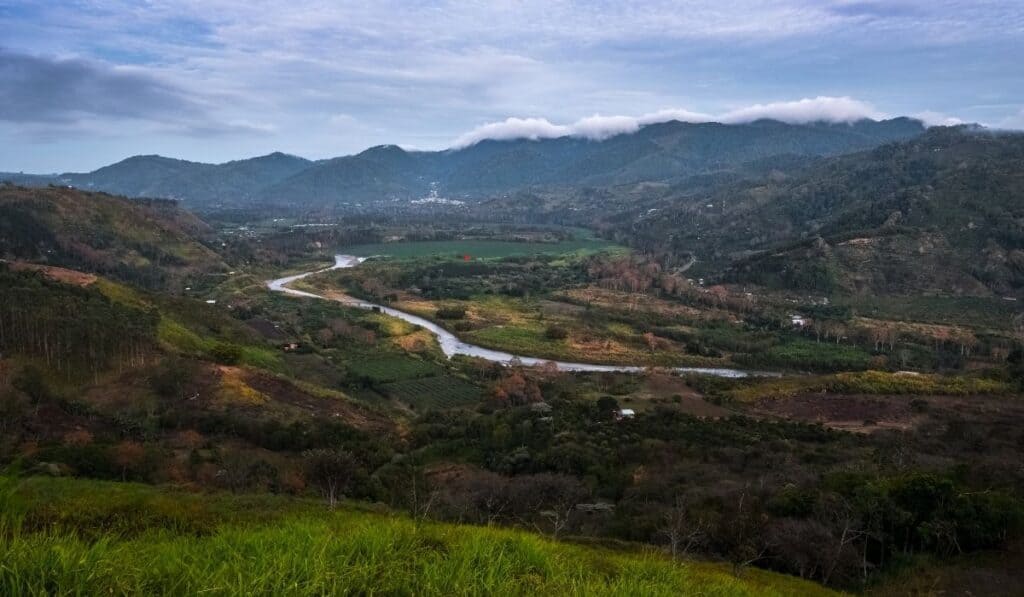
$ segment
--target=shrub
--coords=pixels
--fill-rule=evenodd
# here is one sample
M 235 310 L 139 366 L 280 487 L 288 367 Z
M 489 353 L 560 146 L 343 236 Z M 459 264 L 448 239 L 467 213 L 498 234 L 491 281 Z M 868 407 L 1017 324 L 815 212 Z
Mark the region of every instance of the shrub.
M 545 337 L 551 340 L 562 340 L 567 338 L 569 334 L 568 330 L 565 327 L 553 324 L 548 326 L 545 331 Z
M 436 316 L 441 319 L 450 320 L 457 320 L 465 318 L 466 311 L 464 307 L 455 307 L 442 307 L 436 312 Z
M 209 352 L 212 359 L 219 363 L 227 365 L 233 365 L 238 363 L 242 356 L 242 350 L 239 346 L 226 342 L 218 342 L 211 348 Z

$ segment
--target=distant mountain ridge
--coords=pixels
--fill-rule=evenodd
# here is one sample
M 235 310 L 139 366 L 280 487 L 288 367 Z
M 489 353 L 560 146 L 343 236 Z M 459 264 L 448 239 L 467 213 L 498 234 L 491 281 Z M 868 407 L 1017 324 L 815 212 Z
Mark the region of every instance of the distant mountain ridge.
M 668 122 L 648 125 L 635 132 L 597 141 L 573 137 L 537 140 L 483 141 L 461 149 L 412 153 L 393 145 L 375 146 L 358 154 L 317 161 L 281 153 L 219 164 L 206 164 L 151 155 L 133 157 L 92 172 L 42 176 L 0 173 L 0 178 L 27 185 L 60 184 L 130 196 L 179 199 L 194 210 L 257 204 L 317 207 L 350 203 L 416 199 L 434 188 L 444 195 L 471 199 L 489 197 L 532 187 L 600 186 L 650 181 L 676 181 L 697 175 L 733 169 L 744 163 L 783 155 L 830 156 L 873 148 L 885 143 L 913 138 L 926 130 L 921 122 L 907 117 L 881 121 L 864 120 L 852 123 L 788 124 L 768 119 L 742 124 Z

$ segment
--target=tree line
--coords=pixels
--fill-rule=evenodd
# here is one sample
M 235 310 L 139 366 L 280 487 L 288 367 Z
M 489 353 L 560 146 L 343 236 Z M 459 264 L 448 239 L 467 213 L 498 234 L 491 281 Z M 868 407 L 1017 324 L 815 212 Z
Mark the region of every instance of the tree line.
M 154 343 L 159 315 L 153 312 L 112 302 L 95 289 L 74 287 L 47 280 L 41 273 L 15 272 L 3 267 L 0 271 L 0 351 L 40 359 L 49 368 L 68 377 L 83 374 L 95 375 L 111 367 L 122 369 L 145 364 Z

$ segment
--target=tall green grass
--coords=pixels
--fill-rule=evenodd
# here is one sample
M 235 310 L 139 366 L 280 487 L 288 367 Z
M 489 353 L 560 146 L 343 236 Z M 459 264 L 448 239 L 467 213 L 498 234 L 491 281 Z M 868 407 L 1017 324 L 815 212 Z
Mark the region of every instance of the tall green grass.
M 238 363 L 276 372 L 282 371 L 282 363 L 279 354 L 267 348 L 253 345 L 235 345 L 216 338 L 203 337 L 176 321 L 165 317 L 160 320 L 157 329 L 157 337 L 161 344 L 167 349 L 194 356 L 204 356 L 208 358 L 214 358 L 218 346 L 229 345 L 238 350 Z
M 38 480 L 22 493 L 32 506 L 25 521 L 31 532 L 4 535 L 0 542 L 0 595 L 93 595 L 97 594 L 196 595 L 527 595 L 828 595 L 829 591 L 797 579 L 754 570 L 737 579 L 717 564 L 676 563 L 654 552 L 616 552 L 559 543 L 526 532 L 410 521 L 405 517 L 347 509 L 329 513 L 316 503 L 272 497 L 258 498 L 173 494 L 138 486 L 94 482 Z M 184 514 L 204 519 L 199 526 L 180 525 Z M 164 515 L 152 516 L 153 507 Z
M 16 470 L 12 470 L 0 475 L 0 539 L 11 538 L 15 537 L 20 533 L 26 513 L 27 507 L 19 492 L 22 485 Z

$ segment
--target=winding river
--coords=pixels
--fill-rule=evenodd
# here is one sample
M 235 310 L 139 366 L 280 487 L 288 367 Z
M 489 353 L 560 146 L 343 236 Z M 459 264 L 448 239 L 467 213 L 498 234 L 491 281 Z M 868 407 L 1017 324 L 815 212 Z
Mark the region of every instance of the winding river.
M 559 370 L 573 372 L 642 372 L 646 366 L 608 365 L 559 361 L 518 355 L 486 348 L 461 341 L 457 336 L 433 322 L 422 317 L 389 307 L 346 296 L 332 299 L 313 293 L 290 288 L 289 284 L 306 277 L 331 270 L 349 268 L 357 266 L 367 259 L 348 255 L 335 255 L 335 264 L 331 267 L 284 277 L 267 282 L 267 286 L 271 291 L 280 292 L 297 297 L 335 300 L 347 306 L 376 310 L 426 329 L 436 336 L 442 350 L 448 358 L 457 355 L 467 355 L 505 364 L 515 361 L 527 366 L 533 366 L 554 363 Z M 747 371 L 725 368 L 678 367 L 675 371 L 685 373 L 693 373 L 733 378 L 773 375 L 772 373 Z

